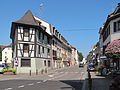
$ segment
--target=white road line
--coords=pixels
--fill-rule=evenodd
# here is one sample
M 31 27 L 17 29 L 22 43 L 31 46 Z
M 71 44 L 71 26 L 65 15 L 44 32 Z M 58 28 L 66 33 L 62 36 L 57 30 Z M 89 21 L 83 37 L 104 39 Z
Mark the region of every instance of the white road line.
M 42 82 L 38 82 L 36 83 L 40 83 Z
M 12 90 L 14 88 L 6 88 L 8 89 L 3 89 L 6 90 Z
M 54 74 L 50 75 L 47 76 L 51 77 L 54 77 Z
M 19 88 L 23 88 L 25 86 L 23 85 L 19 86 L 17 87 Z
M 43 82 L 46 82 L 48 80 L 43 80 Z
M 34 83 L 30 83 L 32 84 L 28 84 L 29 86 L 34 85 Z

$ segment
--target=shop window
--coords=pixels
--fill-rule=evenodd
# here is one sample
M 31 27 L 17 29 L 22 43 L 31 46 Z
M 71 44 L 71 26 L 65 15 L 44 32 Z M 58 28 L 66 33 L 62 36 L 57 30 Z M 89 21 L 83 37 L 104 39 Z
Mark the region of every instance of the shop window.
M 21 59 L 21 67 L 31 67 L 31 59 Z

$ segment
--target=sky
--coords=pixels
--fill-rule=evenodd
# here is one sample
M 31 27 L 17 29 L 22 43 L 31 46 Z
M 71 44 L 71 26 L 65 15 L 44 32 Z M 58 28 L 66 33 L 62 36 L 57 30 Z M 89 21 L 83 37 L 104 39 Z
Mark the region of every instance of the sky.
M 30 9 L 33 15 L 37 16 L 42 19 L 48 22 L 57 29 L 70 44 L 75 47 L 78 51 L 83 53 L 83 54 L 85 58 L 91 49 L 91 47 L 97 43 L 99 39 L 99 28 L 103 25 L 106 20 L 108 15 L 113 12 L 120 1 L 120 0 L 0 0 L 0 32 L 1 30 L 0 39 L 0 45 L 8 45 L 12 42 L 10 38 L 11 26 L 12 22 L 18 20 Z M 40 9 L 40 4 L 42 4 L 42 9 Z

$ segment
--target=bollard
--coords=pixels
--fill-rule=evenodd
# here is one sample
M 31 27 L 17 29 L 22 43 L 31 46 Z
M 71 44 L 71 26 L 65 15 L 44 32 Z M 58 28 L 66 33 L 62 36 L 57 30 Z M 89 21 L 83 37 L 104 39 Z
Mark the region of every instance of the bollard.
M 31 76 L 31 69 L 29 75 Z

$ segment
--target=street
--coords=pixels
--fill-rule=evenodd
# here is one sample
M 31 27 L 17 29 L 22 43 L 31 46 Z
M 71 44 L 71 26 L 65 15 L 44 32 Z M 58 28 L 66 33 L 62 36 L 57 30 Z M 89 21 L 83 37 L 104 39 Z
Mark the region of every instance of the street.
M 49 72 L 48 74 L 40 75 L 27 76 L 25 75 L 8 75 L 10 76 L 4 75 L 0 75 L 1 80 L 0 81 L 0 90 L 82 90 L 82 87 L 84 79 L 86 76 L 86 67 L 82 68 L 80 68 L 77 66 L 73 66 L 65 68 L 64 68 L 57 70 L 54 72 Z

